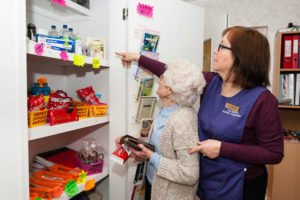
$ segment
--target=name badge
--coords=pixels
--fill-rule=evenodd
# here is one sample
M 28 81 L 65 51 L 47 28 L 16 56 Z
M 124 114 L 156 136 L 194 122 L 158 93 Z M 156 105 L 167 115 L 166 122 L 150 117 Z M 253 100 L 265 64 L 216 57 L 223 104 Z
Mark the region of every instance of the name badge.
M 239 110 L 240 109 L 239 106 L 234 105 L 229 103 L 227 103 L 225 104 L 225 108 L 226 108 L 233 111 L 237 113 Z

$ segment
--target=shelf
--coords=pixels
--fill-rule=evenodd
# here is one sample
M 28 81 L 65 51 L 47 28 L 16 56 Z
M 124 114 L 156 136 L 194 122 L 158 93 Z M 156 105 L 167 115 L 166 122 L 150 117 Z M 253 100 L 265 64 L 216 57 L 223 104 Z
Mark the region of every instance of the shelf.
M 280 72 L 300 72 L 300 71 L 299 67 L 298 69 L 280 69 Z
M 84 119 L 78 121 L 66 123 L 58 125 L 51 126 L 48 124 L 41 126 L 27 129 L 29 133 L 28 140 L 33 140 L 50 136 L 66 132 L 83 128 L 95 125 L 107 123 L 109 122 L 109 119 L 107 115 L 103 117 L 90 118 Z
M 93 178 L 95 179 L 95 183 L 96 183 L 101 180 L 105 178 L 105 177 L 109 175 L 109 170 L 108 165 L 104 164 L 102 173 L 97 174 L 88 176 L 87 180 L 93 179 Z M 73 198 L 69 196 L 64 192 L 63 193 L 59 198 L 55 198 L 52 200 L 67 200 Z M 85 185 L 85 183 L 81 183 L 83 184 L 77 184 L 78 190 L 78 194 L 83 191 L 84 191 Z
M 32 62 L 45 63 L 62 66 L 73 66 L 78 67 L 73 64 L 74 53 L 67 53 L 68 55 L 68 60 L 66 61 L 62 60 L 60 56 L 60 51 L 58 51 L 50 49 L 44 49 L 43 55 L 39 56 L 34 52 L 34 47 L 36 43 L 36 42 L 29 40 L 27 46 L 27 61 Z M 82 67 L 91 67 L 92 69 L 92 64 L 93 58 L 91 57 L 85 57 L 85 65 Z M 107 60 L 100 60 L 100 69 L 108 69 L 109 64 Z M 99 69 L 94 69 L 97 70 Z
M 27 4 L 26 6 L 28 11 L 34 13 L 36 13 L 40 15 L 48 17 L 61 22 L 70 22 L 86 20 L 90 19 L 91 15 L 91 13 L 90 9 L 88 9 L 70 0 L 65 0 L 66 4 L 66 7 L 61 6 L 52 2 L 51 0 L 26 0 Z
M 300 109 L 300 106 L 286 105 L 278 105 L 278 108 L 289 109 Z

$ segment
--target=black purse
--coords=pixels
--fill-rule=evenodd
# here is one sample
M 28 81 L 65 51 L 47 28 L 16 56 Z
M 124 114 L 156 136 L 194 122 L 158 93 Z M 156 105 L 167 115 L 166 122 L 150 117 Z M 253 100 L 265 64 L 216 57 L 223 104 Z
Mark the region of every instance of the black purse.
M 147 142 L 136 138 L 129 135 L 127 135 L 123 136 L 120 140 L 120 144 L 124 144 L 128 147 L 130 147 L 138 151 L 141 151 L 140 146 L 139 148 L 138 144 L 143 144 L 145 147 L 154 152 L 155 150 L 155 146 L 149 143 L 147 143 Z

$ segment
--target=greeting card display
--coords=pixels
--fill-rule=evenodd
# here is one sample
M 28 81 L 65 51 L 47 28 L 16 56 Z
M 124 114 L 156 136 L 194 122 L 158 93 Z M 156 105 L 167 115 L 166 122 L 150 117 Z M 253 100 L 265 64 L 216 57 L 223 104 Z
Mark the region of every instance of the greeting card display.
M 154 83 L 154 78 L 152 77 L 143 77 L 145 78 L 141 78 L 137 93 L 136 100 L 137 100 L 142 96 L 150 96 L 152 95 L 152 91 Z
M 156 103 L 156 97 L 140 97 L 139 102 L 136 118 L 136 121 L 140 121 L 142 119 L 148 118 L 152 118 L 154 111 Z

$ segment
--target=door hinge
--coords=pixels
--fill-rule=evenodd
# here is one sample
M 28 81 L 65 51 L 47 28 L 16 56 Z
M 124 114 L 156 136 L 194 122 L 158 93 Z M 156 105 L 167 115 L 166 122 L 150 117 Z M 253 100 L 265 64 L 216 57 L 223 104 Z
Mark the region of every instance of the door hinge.
M 123 20 L 127 20 L 128 18 L 128 8 L 123 8 Z

